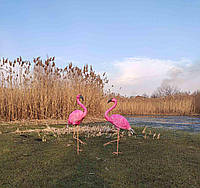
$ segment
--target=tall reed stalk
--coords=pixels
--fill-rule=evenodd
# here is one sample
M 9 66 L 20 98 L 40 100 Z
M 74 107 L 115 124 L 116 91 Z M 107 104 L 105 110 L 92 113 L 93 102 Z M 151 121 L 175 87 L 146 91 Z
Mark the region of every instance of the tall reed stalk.
M 200 113 L 200 96 L 198 92 L 196 95 L 178 95 L 162 98 L 148 98 L 140 97 L 130 98 L 104 92 L 104 86 L 108 81 L 105 74 L 101 75 L 95 73 L 91 66 L 85 65 L 82 69 L 71 64 L 73 63 L 68 64 L 64 69 L 56 67 L 54 57 L 47 58 L 46 60 L 42 60 L 38 57 L 33 59 L 33 62 L 23 61 L 21 57 L 20 57 L 13 61 L 3 58 L 0 59 L 0 116 L 1 120 L 7 121 L 29 119 L 67 119 L 68 115 L 75 109 L 80 108 L 76 102 L 76 95 L 80 93 L 84 96 L 85 100 L 84 103 L 88 110 L 88 116 L 103 117 L 104 113 L 109 106 L 107 103 L 108 98 L 115 97 L 118 99 L 118 105 L 114 112 L 115 113 L 128 114 L 136 114 L 140 115 L 145 114 L 174 114 L 183 115 L 196 113 Z
M 100 104 L 104 97 L 103 89 L 104 85 L 107 81 L 106 75 L 100 76 L 93 71 L 92 66 L 85 65 L 82 69 L 75 67 L 71 63 L 63 69 L 57 68 L 54 62 L 55 58 L 48 58 L 47 60 L 43 61 L 39 58 L 34 59 L 32 63 L 27 61 L 23 61 L 21 57 L 13 62 L 3 58 L 0 63 L 1 70 L 0 81 L 1 79 L 0 92 L 0 115 L 1 119 L 6 120 L 33 119 L 44 119 L 49 118 L 62 119 L 66 119 L 71 111 L 79 107 L 76 102 L 76 95 L 80 93 L 84 96 L 85 100 L 84 103 L 89 110 L 89 115 L 100 115 Z

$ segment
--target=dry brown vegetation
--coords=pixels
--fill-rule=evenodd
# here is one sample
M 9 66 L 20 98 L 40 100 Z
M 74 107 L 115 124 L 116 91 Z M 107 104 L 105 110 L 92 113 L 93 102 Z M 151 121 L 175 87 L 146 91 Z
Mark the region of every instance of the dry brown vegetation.
M 128 114 L 147 115 L 152 114 L 181 115 L 189 115 L 196 114 L 197 112 L 195 100 L 195 97 L 192 95 L 178 95 L 170 96 L 155 98 L 138 97 L 132 98 L 123 98 L 119 108 L 121 114 Z
M 55 58 L 49 58 L 43 61 L 39 58 L 34 59 L 32 63 L 28 61 L 23 61 L 21 57 L 11 62 L 6 59 L 2 59 L 0 64 L 1 68 L 1 73 L 0 77 L 1 81 L 0 90 L 0 115 L 1 119 L 9 120 L 28 119 L 46 119 L 50 118 L 54 119 L 66 119 L 71 111 L 78 107 L 76 101 L 76 95 L 80 93 L 84 96 L 85 100 L 84 103 L 89 110 L 89 114 L 94 115 L 94 114 L 99 115 L 102 110 L 99 106 L 104 98 L 103 87 L 107 81 L 105 74 L 101 77 L 93 71 L 92 66 L 85 65 L 82 69 L 75 67 L 71 63 L 63 69 L 57 68 L 54 62 Z
M 107 93 L 104 90 L 104 86 L 108 81 L 105 74 L 101 75 L 97 74 L 92 68 L 92 66 L 85 65 L 82 69 L 71 64 L 73 63 L 68 64 L 64 69 L 55 66 L 55 58 L 53 57 L 42 60 L 38 57 L 33 59 L 33 62 L 27 61 L 23 61 L 21 57 L 20 57 L 13 61 L 3 58 L 0 59 L 0 119 L 6 121 L 27 119 L 31 120 L 36 119 L 67 119 L 70 112 L 77 108 L 79 108 L 76 102 L 76 95 L 80 93 L 84 96 L 84 103 L 88 110 L 88 115 L 95 117 L 103 117 L 103 114 L 110 105 L 107 105 L 107 99 L 114 96 L 118 99 L 118 105 L 114 113 L 131 114 L 175 114 L 182 115 L 200 113 L 200 93 L 192 94 L 194 95 L 184 94 L 180 94 L 171 96 L 155 98 L 136 97 L 128 98 L 113 94 Z

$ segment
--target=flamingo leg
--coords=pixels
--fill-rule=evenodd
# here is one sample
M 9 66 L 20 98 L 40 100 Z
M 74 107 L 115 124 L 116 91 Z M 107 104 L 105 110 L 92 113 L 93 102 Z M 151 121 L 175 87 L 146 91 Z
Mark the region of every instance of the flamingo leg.
M 79 156 L 79 125 L 77 125 L 77 153 Z
M 73 137 L 74 139 L 79 140 L 80 143 L 83 144 L 87 144 L 75 136 L 75 127 L 73 130 Z M 78 126 L 78 125 L 77 124 L 77 126 Z
M 110 141 L 104 144 L 104 146 L 105 146 L 112 143 L 112 142 L 116 142 L 118 140 L 113 140 L 111 141 Z
M 75 134 L 75 126 L 74 124 L 73 133 L 73 138 L 76 139 Z
M 113 140 L 106 143 L 103 145 L 105 146 L 114 142 L 117 142 L 119 140 L 117 139 L 115 140 Z M 117 131 L 118 135 L 119 137 L 119 131 Z
M 122 152 L 119 152 L 119 131 L 121 130 L 116 131 L 118 132 L 117 145 L 117 152 L 114 152 L 112 153 L 117 155 Z
M 78 138 L 76 137 L 74 137 L 74 139 L 79 140 L 80 143 L 82 144 L 86 144 L 87 146 L 87 144 Z

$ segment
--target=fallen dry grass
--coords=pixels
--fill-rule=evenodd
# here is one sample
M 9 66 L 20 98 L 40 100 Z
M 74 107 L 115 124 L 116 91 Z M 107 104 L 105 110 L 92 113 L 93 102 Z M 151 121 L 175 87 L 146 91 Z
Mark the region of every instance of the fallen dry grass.
M 46 142 L 49 135 L 53 135 L 55 138 L 59 138 L 62 136 L 72 134 L 77 128 L 77 126 L 73 127 L 75 126 L 69 127 L 70 126 L 64 127 L 56 127 L 50 126 L 46 123 L 46 127 L 34 128 L 33 129 L 29 128 L 24 129 L 22 125 L 22 130 L 18 125 L 16 130 L 10 133 L 14 134 L 18 134 L 23 136 L 24 134 L 37 133 L 40 140 L 41 137 L 41 141 Z M 95 123 L 95 125 L 93 124 L 88 124 L 81 126 L 78 127 L 80 135 L 85 138 L 97 137 L 102 136 L 106 136 L 106 138 L 115 137 L 117 137 L 117 131 L 115 127 L 114 126 L 110 126 L 105 124 L 103 125 L 100 123 Z M 137 135 L 134 135 L 135 138 L 140 137 L 144 138 L 145 139 L 160 139 L 160 133 L 156 133 L 151 131 L 152 130 L 147 130 L 147 127 L 145 126 L 142 132 L 143 133 L 137 132 Z M 126 131 L 121 131 L 120 133 L 120 137 L 129 136 L 133 136 L 130 132 Z M 0 134 L 3 134 L 2 131 Z

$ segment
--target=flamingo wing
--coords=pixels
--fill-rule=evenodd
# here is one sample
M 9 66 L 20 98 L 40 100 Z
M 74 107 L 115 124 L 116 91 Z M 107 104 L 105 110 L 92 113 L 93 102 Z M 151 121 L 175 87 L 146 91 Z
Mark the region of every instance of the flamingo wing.
M 68 123 L 70 124 L 72 124 L 77 125 L 75 124 L 80 124 L 83 118 L 83 112 L 80 110 L 76 110 L 72 112 L 69 116 Z
M 113 114 L 115 115 L 110 116 L 110 122 L 116 126 L 116 128 L 123 129 L 127 129 L 127 130 L 131 129 L 131 127 L 129 123 L 126 118 L 118 114 Z

